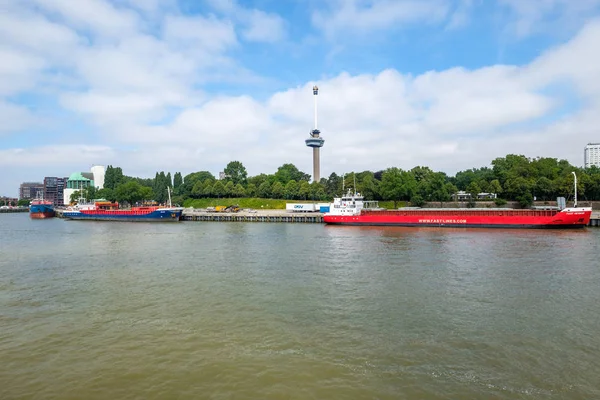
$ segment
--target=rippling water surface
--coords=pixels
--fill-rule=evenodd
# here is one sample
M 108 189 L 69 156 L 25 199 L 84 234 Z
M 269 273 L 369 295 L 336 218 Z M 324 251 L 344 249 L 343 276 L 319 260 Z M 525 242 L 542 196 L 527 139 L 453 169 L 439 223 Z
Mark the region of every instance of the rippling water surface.
M 0 214 L 0 399 L 581 399 L 600 399 L 600 228 L 575 231 L 493 230 L 334 227 L 310 224 L 228 223 L 195 222 L 160 224 L 49 220 L 30 220 L 26 214 Z

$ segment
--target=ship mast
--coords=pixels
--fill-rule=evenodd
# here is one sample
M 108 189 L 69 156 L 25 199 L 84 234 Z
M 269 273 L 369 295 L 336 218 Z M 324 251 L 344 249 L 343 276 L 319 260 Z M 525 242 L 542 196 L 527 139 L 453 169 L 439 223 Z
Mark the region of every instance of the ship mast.
M 171 201 L 171 195 L 170 188 L 171 187 L 167 186 L 168 195 L 169 203 L 169 208 L 173 207 L 172 206 Z
M 574 208 L 578 207 L 577 206 L 577 177 L 575 172 L 572 172 L 572 173 L 574 177 Z

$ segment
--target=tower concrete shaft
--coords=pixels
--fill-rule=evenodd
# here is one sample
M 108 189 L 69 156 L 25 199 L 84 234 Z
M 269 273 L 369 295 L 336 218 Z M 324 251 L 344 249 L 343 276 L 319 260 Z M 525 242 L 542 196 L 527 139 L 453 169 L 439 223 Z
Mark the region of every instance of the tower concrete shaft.
M 315 182 L 319 182 L 320 180 L 320 148 L 318 147 L 313 147 L 313 181 Z

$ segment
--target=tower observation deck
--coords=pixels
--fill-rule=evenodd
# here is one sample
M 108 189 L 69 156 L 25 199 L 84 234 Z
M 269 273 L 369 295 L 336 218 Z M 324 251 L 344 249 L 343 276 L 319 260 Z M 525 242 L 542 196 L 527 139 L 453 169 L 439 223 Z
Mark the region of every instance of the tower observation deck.
M 317 126 L 317 105 L 318 87 L 313 85 L 314 109 L 314 129 L 309 132 L 309 138 L 305 140 L 306 146 L 313 148 L 313 182 L 319 182 L 320 178 L 320 149 L 324 144 L 324 139 L 320 137 L 320 132 Z

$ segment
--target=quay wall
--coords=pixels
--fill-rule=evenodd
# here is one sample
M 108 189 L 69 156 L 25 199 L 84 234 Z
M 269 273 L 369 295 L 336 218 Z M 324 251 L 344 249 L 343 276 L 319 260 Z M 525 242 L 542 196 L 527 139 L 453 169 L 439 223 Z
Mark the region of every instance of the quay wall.
M 11 208 L 7 209 L 0 209 L 0 213 L 16 213 L 23 212 L 27 212 L 30 210 L 27 208 Z

